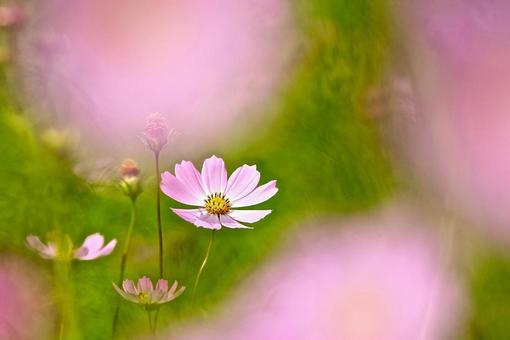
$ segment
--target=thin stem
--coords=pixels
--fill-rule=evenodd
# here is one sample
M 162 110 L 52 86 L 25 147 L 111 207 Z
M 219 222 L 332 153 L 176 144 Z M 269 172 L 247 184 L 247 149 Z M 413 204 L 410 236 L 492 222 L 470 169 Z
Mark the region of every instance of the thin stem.
M 59 336 L 59 340 L 63 340 L 64 330 L 64 326 L 63 317 L 60 324 Z
M 122 287 L 122 283 L 124 279 L 125 267 L 130 246 L 132 234 L 135 222 L 136 216 L 136 199 L 131 199 L 131 214 L 130 221 L 126 237 L 122 256 L 121 260 L 119 281 L 117 286 Z M 115 334 L 119 316 L 120 304 L 120 297 L 117 298 L 116 306 L 113 320 L 112 331 L 112 338 Z
M 160 198 L 160 181 L 159 158 L 159 152 L 155 152 L 155 157 L 156 179 L 155 187 L 156 197 L 156 202 L 157 224 L 158 228 L 159 248 L 159 270 L 160 278 L 163 278 L 163 239 L 161 219 Z M 156 312 L 154 320 L 153 330 L 154 335 L 157 327 L 158 318 L 159 314 L 159 308 Z
M 57 299 L 60 309 L 60 316 L 59 339 L 63 339 L 73 337 L 78 338 L 77 330 L 74 321 L 72 296 L 71 298 L 72 291 L 70 284 L 69 276 L 70 264 L 68 260 L 54 260 L 55 280 L 55 286 Z
M 192 294 L 192 303 L 193 303 L 196 291 L 202 272 L 206 265 L 209 257 L 212 246 L 214 240 L 215 230 L 212 230 L 206 254 L 198 272 L 194 283 Z
M 148 309 L 147 311 L 149 324 L 149 328 L 151 335 L 154 335 L 155 328 L 154 330 L 154 324 L 152 320 L 151 312 Z
M 156 191 L 156 200 L 157 222 L 158 227 L 159 247 L 159 268 L 160 278 L 163 278 L 163 240 L 161 220 L 160 201 L 160 192 L 159 181 L 160 177 L 159 164 L 159 154 L 157 151 L 155 154 L 156 176 L 156 183 L 155 187 Z
M 155 313 L 153 325 L 153 331 L 155 335 L 157 327 L 157 326 L 159 314 L 159 309 L 157 309 Z

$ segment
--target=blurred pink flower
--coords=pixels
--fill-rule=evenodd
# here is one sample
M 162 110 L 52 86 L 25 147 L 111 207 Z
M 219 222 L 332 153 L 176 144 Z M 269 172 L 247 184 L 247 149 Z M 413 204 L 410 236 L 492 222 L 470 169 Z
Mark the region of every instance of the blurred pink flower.
M 48 293 L 49 288 L 44 279 L 44 274 L 38 268 L 23 260 L 11 255 L 2 254 L 0 257 L 0 339 L 19 340 L 42 339 L 46 339 L 50 338 L 52 319 L 51 303 Z
M 57 257 L 57 247 L 55 242 L 49 241 L 48 241 L 47 245 L 45 244 L 40 241 L 39 237 L 33 235 L 29 235 L 26 237 L 27 245 L 28 247 L 38 252 L 40 256 L 46 259 L 52 259 Z
M 111 240 L 111 241 L 103 247 L 104 241 L 104 236 L 98 233 L 96 233 L 86 237 L 81 247 L 78 248 L 74 253 L 74 258 L 81 260 L 91 260 L 108 255 L 112 252 L 116 245 L 117 241 L 116 239 Z
M 193 152 L 210 150 L 252 126 L 257 119 L 254 114 L 265 111 L 285 77 L 294 43 L 291 20 L 291 12 L 288 0 L 215 1 L 203 0 L 163 0 L 152 2 L 133 0 L 99 0 L 77 1 L 50 0 L 34 2 L 33 18 L 21 38 L 22 62 L 28 93 L 39 119 L 42 111 L 54 113 L 49 117 L 44 117 L 48 122 L 62 121 L 77 129 L 85 149 L 91 150 L 91 157 L 106 156 L 115 152 L 127 153 L 143 162 L 143 149 L 137 145 L 136 135 L 143 120 L 148 112 L 164 112 L 172 127 L 181 133 L 172 156 L 176 159 Z
M 172 208 L 172 211 L 185 220 L 197 226 L 212 229 L 219 229 L 223 226 L 229 228 L 250 228 L 238 222 L 254 223 L 271 213 L 271 210 L 246 210 L 232 209 L 259 204 L 271 198 L 278 190 L 275 179 L 257 188 L 260 179 L 260 175 L 255 166 L 244 165 L 235 170 L 227 181 L 227 173 L 223 159 L 213 156 L 204 161 L 201 174 L 190 161 L 183 161 L 175 166 L 175 176 L 168 172 L 162 173 L 161 189 L 166 195 L 181 203 L 200 207 L 193 209 L 178 209 Z
M 142 133 L 141 138 L 145 145 L 151 149 L 154 153 L 159 154 L 162 149 L 167 145 L 169 136 L 171 132 L 168 127 L 166 121 L 162 115 L 158 113 L 154 113 L 147 118 L 146 125 Z
M 169 289 L 167 280 L 161 279 L 158 280 L 155 289 L 153 286 L 152 282 L 148 277 L 144 276 L 138 280 L 138 284 L 136 286 L 133 281 L 127 279 L 123 281 L 122 289 L 118 287 L 115 283 L 112 283 L 116 291 L 125 299 L 129 301 L 143 305 L 148 311 L 156 308 L 160 305 L 171 301 L 180 296 L 186 288 L 182 286 L 177 290 L 178 284 L 176 280 Z
M 510 87 L 510 22 L 507 17 L 510 12 L 510 2 L 477 0 L 467 1 L 415 1 L 406 2 L 408 9 L 407 13 L 409 37 L 407 50 L 412 50 L 410 63 L 418 115 L 414 122 L 406 121 L 400 117 L 395 130 L 399 140 L 405 140 L 403 147 L 407 162 L 425 185 L 444 198 L 436 201 L 447 202 L 450 207 L 479 224 L 481 228 L 495 239 L 510 242 L 510 215 L 507 210 L 510 199 L 510 117 L 510 98 L 508 94 Z
M 69 254 L 66 254 L 64 250 L 60 249 L 55 242 L 49 241 L 47 245 L 41 242 L 38 236 L 28 235 L 26 239 L 28 247 L 38 252 L 41 257 L 47 259 L 68 259 L 71 255 L 73 259 L 84 260 L 92 260 L 100 257 L 109 255 L 115 247 L 117 242 L 115 238 L 103 247 L 104 241 L 103 235 L 96 233 L 86 237 L 82 245 L 76 250 L 69 249 Z
M 403 227 L 408 223 L 417 224 L 416 220 L 403 221 L 399 215 L 388 218 L 381 216 L 352 221 L 340 231 L 337 223 L 318 221 L 307 223 L 308 232 L 303 233 L 285 253 L 266 268 L 254 274 L 234 301 L 226 306 L 223 313 L 211 326 L 212 319 L 203 327 L 193 324 L 183 331 L 172 334 L 174 339 L 196 340 L 200 339 L 253 340 L 312 340 L 316 339 L 363 340 L 435 340 L 449 338 L 456 329 L 460 304 L 459 285 L 442 260 L 437 242 L 428 232 Z

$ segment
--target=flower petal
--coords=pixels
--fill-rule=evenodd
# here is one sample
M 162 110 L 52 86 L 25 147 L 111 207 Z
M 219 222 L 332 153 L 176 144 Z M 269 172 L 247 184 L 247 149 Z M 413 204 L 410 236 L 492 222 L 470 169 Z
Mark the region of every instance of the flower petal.
M 166 293 L 168 290 L 168 281 L 164 279 L 159 279 L 157 282 L 156 286 L 156 290 L 158 290 Z
M 201 198 L 202 202 L 206 198 L 207 194 L 206 194 L 202 184 L 201 175 L 195 167 L 192 162 L 183 160 L 180 164 L 176 164 L 175 169 L 175 177 L 192 193 L 194 197 Z
M 171 287 L 168 291 L 169 294 L 172 295 L 174 294 L 177 288 L 178 284 L 179 283 L 175 280 Z
M 223 159 L 216 157 L 215 155 L 205 160 L 203 164 L 201 176 L 202 180 L 203 187 L 207 194 L 222 193 L 224 192 L 227 184 L 227 174 L 225 166 Z
M 222 225 L 228 228 L 235 228 L 254 229 L 251 227 L 249 227 L 241 224 L 229 216 L 227 215 L 222 215 L 220 216 L 221 224 Z
M 203 227 L 209 229 L 221 229 L 221 225 L 220 222 L 219 217 L 215 215 L 205 214 L 195 221 L 194 224 L 198 227 Z
M 236 200 L 245 196 L 254 190 L 259 182 L 260 178 L 260 172 L 256 170 L 256 165 L 250 166 L 245 164 L 235 170 L 229 178 L 227 184 L 225 195 L 232 201 Z
M 94 249 L 98 244 L 91 244 L 91 248 L 85 247 L 85 241 L 83 246 L 78 249 L 74 254 L 74 258 L 81 260 L 92 260 L 104 256 L 109 255 L 114 249 L 117 243 L 117 239 L 112 239 L 105 247 L 98 249 Z M 90 236 L 99 235 L 101 238 L 101 246 L 104 239 L 102 235 L 98 234 L 95 234 Z M 87 252 L 84 251 L 86 248 Z
M 161 303 L 159 304 L 168 302 L 178 297 L 185 291 L 186 287 L 183 286 L 181 287 L 177 290 L 178 283 L 175 280 L 171 288 L 165 296 L 158 302 Z
M 204 214 L 208 214 L 199 209 L 179 209 L 171 208 L 172 211 L 187 222 L 193 223 L 198 219 L 202 218 Z
M 104 247 L 98 252 L 96 254 L 96 258 L 109 255 L 114 249 L 117 243 L 117 239 L 113 239 Z
M 100 250 L 104 243 L 104 237 L 100 233 L 96 233 L 86 237 L 81 247 L 89 249 L 88 250 L 88 254 L 91 254 L 96 252 Z
M 272 210 L 233 210 L 229 212 L 229 216 L 235 220 L 242 222 L 251 223 L 257 222 L 272 212 Z
M 121 289 L 114 283 L 112 281 L 112 284 L 115 290 L 125 299 L 129 301 L 137 303 L 139 302 L 137 298 L 138 297 L 136 297 L 125 292 Z
M 137 288 L 139 292 L 146 293 L 148 293 L 152 291 L 153 289 L 153 285 L 151 281 L 148 277 L 144 276 L 138 280 L 138 284 Z
M 89 255 L 89 249 L 85 247 L 81 246 L 83 247 L 78 248 L 74 253 L 74 258 L 78 258 L 79 259 L 86 256 L 88 253 Z
M 28 247 L 38 252 L 40 256 L 46 259 L 48 259 L 56 257 L 56 249 L 53 245 L 49 244 L 48 246 L 41 242 L 39 238 L 40 237 L 38 237 L 34 235 L 29 235 L 26 237 L 27 247 Z
M 198 206 L 204 205 L 203 197 L 199 196 L 195 196 L 193 192 L 188 189 L 183 183 L 169 172 L 165 172 L 160 176 L 162 177 L 160 187 L 163 193 L 175 200 L 181 203 Z
M 166 295 L 159 303 L 165 303 L 173 300 L 179 297 L 186 289 L 186 287 L 180 287 L 177 291 L 173 290 L 173 292 L 171 292 L 169 291 Z M 177 289 L 177 280 L 174 284 L 174 285 Z
M 138 295 L 138 292 L 134 283 L 132 280 L 127 279 L 123 281 L 122 286 L 123 289 L 126 293 L 134 295 Z
M 273 180 L 257 188 L 253 191 L 242 198 L 232 202 L 232 207 L 242 207 L 254 205 L 258 204 L 267 200 L 276 194 L 278 190 L 276 186 L 276 182 L 277 181 Z

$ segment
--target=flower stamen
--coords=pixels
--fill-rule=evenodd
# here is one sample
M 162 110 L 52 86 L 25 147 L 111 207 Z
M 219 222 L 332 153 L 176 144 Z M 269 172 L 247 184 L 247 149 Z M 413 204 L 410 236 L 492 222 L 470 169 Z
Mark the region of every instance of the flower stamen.
M 222 215 L 226 214 L 230 211 L 231 203 L 229 199 L 225 197 L 225 195 L 221 193 L 215 193 L 207 196 L 204 207 L 207 212 L 212 215 Z

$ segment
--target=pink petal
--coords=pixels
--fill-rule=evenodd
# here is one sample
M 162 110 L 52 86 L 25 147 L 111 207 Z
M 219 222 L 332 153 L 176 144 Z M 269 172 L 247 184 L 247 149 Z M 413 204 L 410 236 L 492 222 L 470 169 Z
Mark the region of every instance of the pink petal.
M 158 290 L 166 293 L 168 290 L 168 281 L 163 279 L 160 279 L 157 281 L 156 290 Z
M 138 293 L 133 281 L 127 279 L 123 281 L 122 287 L 125 292 L 129 294 L 137 295 Z
M 220 193 L 224 193 L 227 183 L 227 174 L 224 163 L 223 159 L 217 157 L 213 155 L 213 156 L 205 160 L 203 164 L 201 176 L 203 186 L 207 194 Z
M 100 234 L 98 233 L 94 233 L 96 234 L 89 235 L 84 241 L 81 247 L 89 249 L 88 250 L 88 254 L 94 253 L 100 250 L 100 249 L 103 245 L 104 241 L 104 237 Z
M 171 208 L 172 211 L 187 222 L 193 223 L 198 219 L 202 218 L 206 213 L 204 212 L 200 209 L 177 209 Z
M 111 240 L 105 247 L 99 249 L 95 249 L 98 243 L 91 243 L 94 241 L 90 241 L 89 244 L 92 248 L 88 248 L 85 244 L 86 244 L 87 240 L 85 241 L 83 246 L 76 251 L 73 257 L 80 260 L 92 260 L 104 256 L 108 255 L 112 252 L 115 247 L 117 243 L 116 239 Z M 99 235 L 101 238 L 101 246 L 104 239 L 102 235 L 98 234 L 95 234 L 88 237 L 87 239 L 92 236 Z M 86 248 L 89 252 L 84 252 L 82 248 Z M 97 240 L 93 242 L 99 242 Z
M 233 210 L 229 212 L 229 216 L 236 220 L 241 222 L 252 223 L 256 222 L 260 220 L 272 212 L 272 210 Z
M 242 207 L 254 205 L 261 203 L 267 200 L 276 194 L 278 190 L 276 186 L 276 182 L 277 181 L 273 180 L 257 188 L 253 191 L 244 197 L 233 202 L 231 207 Z
M 244 165 L 236 169 L 229 178 L 225 192 L 225 195 L 232 201 L 236 200 L 245 196 L 254 190 L 259 182 L 260 178 L 260 172 L 256 170 L 256 166 L 254 165 L 252 166 Z
M 139 292 L 148 293 L 152 291 L 153 290 L 153 286 L 151 281 L 148 277 L 144 276 L 138 280 L 138 286 L 137 288 Z
M 228 228 L 237 228 L 252 229 L 254 228 L 243 225 L 236 221 L 234 219 L 227 215 L 222 215 L 220 216 L 221 224 L 224 226 Z
M 86 256 L 89 252 L 88 248 L 82 246 L 76 250 L 74 254 L 74 258 L 81 258 Z
M 197 227 L 203 227 L 209 229 L 221 229 L 221 225 L 218 216 L 207 214 L 204 215 L 200 217 L 202 218 L 197 219 L 194 223 Z
M 38 252 L 40 256 L 46 259 L 48 259 L 56 257 L 56 249 L 53 245 L 49 243 L 48 246 L 42 243 L 38 237 L 34 235 L 29 235 L 26 237 L 27 245 L 28 247 Z
M 117 239 L 113 239 L 104 247 L 98 252 L 95 254 L 97 255 L 96 257 L 106 256 L 110 254 L 114 249 L 117 243 Z
M 112 281 L 112 284 L 115 290 L 125 299 L 129 301 L 137 303 L 139 302 L 137 298 L 138 297 L 136 297 L 125 292 L 121 289 L 114 283 Z
M 149 294 L 149 299 L 150 303 L 161 303 L 161 301 L 165 296 L 167 293 L 166 291 L 154 290 Z
M 201 197 L 203 201 L 207 195 L 204 190 L 202 184 L 201 175 L 192 163 L 188 161 L 183 160 L 180 164 L 176 164 L 175 169 L 175 175 L 177 179 L 181 182 L 194 197 Z
M 180 287 L 176 292 L 177 285 L 177 281 L 175 281 L 172 287 L 172 288 L 166 295 L 159 303 L 165 303 L 170 301 L 178 297 L 185 291 L 186 287 Z
M 168 291 L 169 294 L 172 295 L 174 294 L 177 288 L 178 284 L 179 283 L 175 280 L 171 287 Z
M 205 210 L 201 209 L 176 209 L 172 208 L 171 210 L 179 216 L 188 222 L 192 223 L 198 227 L 202 227 L 210 229 L 220 229 L 221 225 L 217 216 L 208 214 Z
M 204 201 L 202 196 L 195 196 L 193 192 L 188 189 L 184 184 L 170 173 L 168 172 L 163 172 L 160 187 L 163 193 L 175 200 L 182 203 L 192 205 L 199 206 L 203 205 Z

